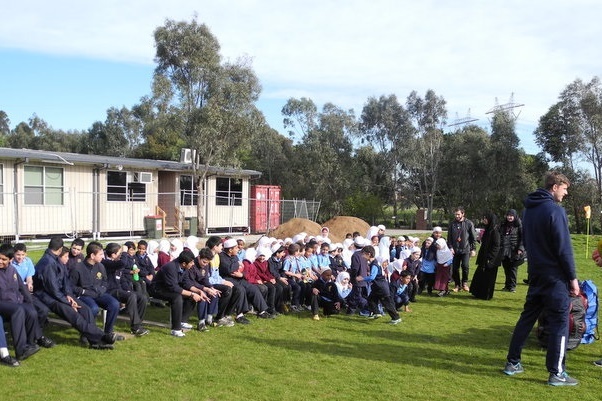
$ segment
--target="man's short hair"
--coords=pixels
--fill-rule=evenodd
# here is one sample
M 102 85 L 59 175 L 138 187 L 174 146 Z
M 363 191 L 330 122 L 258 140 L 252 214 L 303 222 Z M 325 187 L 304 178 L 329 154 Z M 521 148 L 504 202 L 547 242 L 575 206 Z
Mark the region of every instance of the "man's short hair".
M 186 264 L 191 262 L 193 261 L 195 257 L 191 250 L 183 250 L 177 258 L 178 263 L 182 264 Z
M 86 253 L 88 258 L 97 253 L 100 251 L 104 251 L 102 246 L 99 242 L 93 241 L 88 244 L 86 248 Z
M 79 246 L 83 248 L 85 244 L 84 240 L 80 238 L 76 238 L 72 241 L 71 245 L 72 247 L 74 245 Z
M 14 249 L 12 245 L 5 243 L 4 243 L 0 245 L 0 254 L 3 255 L 9 259 L 12 259 L 14 255 Z
M 26 244 L 24 243 L 17 243 L 15 244 L 14 245 L 14 252 L 20 251 L 27 252 Z
M 110 257 L 115 254 L 121 249 L 121 245 L 117 244 L 119 243 L 111 242 L 113 243 L 108 243 L 105 248 L 105 253 L 107 257 Z
M 206 247 L 199 250 L 198 258 L 201 259 L 206 259 L 210 261 L 212 260 L 214 256 L 213 253 L 210 248 Z
M 551 190 L 554 185 L 560 185 L 565 184 L 570 187 L 570 181 L 565 175 L 558 171 L 550 171 L 545 175 L 544 182 L 544 188 L 547 190 Z
M 365 254 L 369 255 L 370 258 L 373 258 L 375 255 L 375 250 L 373 246 L 369 245 L 367 245 L 362 248 L 361 252 Z
M 50 238 L 50 240 L 48 246 L 49 249 L 53 251 L 57 251 L 61 249 L 64 245 L 64 242 L 62 238 L 57 236 Z
M 207 239 L 205 246 L 210 249 L 218 245 L 222 242 L 222 239 L 218 236 L 212 236 Z

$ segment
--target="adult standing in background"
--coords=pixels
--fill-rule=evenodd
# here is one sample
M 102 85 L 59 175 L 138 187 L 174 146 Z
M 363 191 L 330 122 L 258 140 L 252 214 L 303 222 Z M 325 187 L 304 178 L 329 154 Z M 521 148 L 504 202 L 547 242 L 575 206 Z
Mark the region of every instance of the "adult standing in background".
M 578 296 L 580 291 L 576 273 L 566 211 L 559 204 L 567 194 L 567 189 L 570 183 L 566 176 L 558 172 L 550 172 L 546 174 L 544 187 L 528 195 L 524 202 L 525 208 L 523 226 L 525 248 L 529 255 L 528 262 L 528 270 L 530 282 L 523 311 L 515 327 L 509 348 L 506 365 L 503 371 L 507 376 L 524 372 L 521 362 L 521 351 L 539 315 L 544 311 L 548 317 L 549 333 L 546 358 L 546 366 L 549 372 L 548 384 L 555 386 L 575 386 L 579 382 L 568 375 L 565 369 L 565 356 L 569 327 L 569 314 L 570 296 Z
M 465 218 L 465 210 L 461 207 L 457 207 L 454 212 L 455 220 L 449 224 L 447 241 L 448 247 L 453 251 L 452 276 L 455 284 L 454 293 L 462 290 L 469 291 L 468 283 L 469 271 L 469 261 L 471 256 L 475 256 L 476 239 L 477 237 L 473 222 Z M 462 270 L 460 275 L 460 266 Z
M 497 274 L 500 263 L 500 235 L 497 223 L 497 217 L 492 211 L 488 211 L 483 214 L 482 222 L 485 226 L 485 230 L 482 235 L 481 244 L 476 260 L 477 267 L 474 273 L 470 288 L 470 292 L 477 298 L 488 300 L 493 298 Z
M 502 291 L 515 292 L 517 281 L 518 266 L 523 263 L 524 259 L 523 231 L 522 223 L 515 209 L 510 209 L 506 214 L 504 222 L 500 225 L 500 229 L 502 253 L 502 265 L 504 269 L 505 277 L 505 285 Z

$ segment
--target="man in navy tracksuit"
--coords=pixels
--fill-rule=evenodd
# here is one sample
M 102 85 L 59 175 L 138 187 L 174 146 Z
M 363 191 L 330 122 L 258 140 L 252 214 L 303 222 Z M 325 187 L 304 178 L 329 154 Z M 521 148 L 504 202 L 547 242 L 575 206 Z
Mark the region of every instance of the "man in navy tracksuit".
M 515 327 L 508 351 L 506 366 L 503 371 L 510 376 L 524 371 L 521 362 L 521 352 L 526 340 L 538 317 L 544 309 L 547 314 L 550 333 L 547 348 L 546 364 L 549 374 L 548 384 L 556 386 L 575 385 L 579 382 L 566 374 L 565 367 L 565 357 L 568 328 L 570 297 L 579 295 L 579 286 L 577 280 L 567 217 L 564 209 L 558 205 L 566 194 L 570 183 L 566 176 L 557 172 L 549 172 L 545 178 L 545 189 L 539 189 L 528 195 L 524 202 L 525 207 L 523 225 L 525 247 L 528 253 L 528 271 L 530 282 L 523 311 Z

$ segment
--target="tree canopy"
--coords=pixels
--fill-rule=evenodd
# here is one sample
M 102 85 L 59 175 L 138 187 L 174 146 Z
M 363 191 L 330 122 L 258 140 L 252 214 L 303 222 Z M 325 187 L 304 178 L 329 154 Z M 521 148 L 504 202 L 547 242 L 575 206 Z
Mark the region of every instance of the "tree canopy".
M 534 136 L 543 153 L 528 156 L 520 147 L 513 115 L 500 110 L 493 114 L 488 128 L 468 124 L 453 130 L 447 125 L 446 99 L 429 88 L 422 97 L 415 90 L 406 95 L 392 93 L 368 97 L 359 115 L 330 102 L 318 105 L 309 97 L 291 98 L 282 106 L 283 127 L 270 127 L 256 103 L 261 92 L 261 85 L 248 56 L 225 62 L 220 53 L 220 43 L 208 27 L 194 18 L 190 21 L 167 20 L 154 31 L 156 66 L 151 84 L 151 92 L 140 97 L 140 101 L 130 107 L 109 107 L 104 121 L 94 121 L 87 131 L 66 132 L 53 128 L 35 114 L 26 122 L 18 122 L 12 129 L 9 116 L 0 109 L 0 146 L 171 160 L 178 160 L 182 148 L 194 149 L 196 157 L 194 165 L 200 194 L 208 166 L 255 169 L 263 173 L 257 183 L 282 186 L 283 198 L 301 198 L 322 200 L 319 219 L 324 220 L 338 214 L 353 214 L 371 221 L 388 221 L 406 209 L 426 208 L 431 213 L 437 209 L 448 214 L 460 204 L 473 216 L 488 208 L 503 214 L 507 208 L 521 209 L 523 196 L 537 186 L 549 163 L 559 166 L 574 182 L 567 205 L 573 212 L 576 226 L 582 227 L 581 206 L 591 203 L 598 211 L 602 205 L 602 85 L 598 76 L 587 82 L 577 78 L 559 94 L 558 100 L 540 119 Z M 583 169 L 584 162 L 590 166 L 590 170 Z

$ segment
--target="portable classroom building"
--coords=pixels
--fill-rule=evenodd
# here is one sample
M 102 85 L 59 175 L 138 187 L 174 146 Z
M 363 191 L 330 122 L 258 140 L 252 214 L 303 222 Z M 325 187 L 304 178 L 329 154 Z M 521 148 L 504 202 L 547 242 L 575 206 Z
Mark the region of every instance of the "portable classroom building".
M 100 237 L 114 234 L 141 233 L 145 231 L 145 216 L 161 216 L 166 233 L 172 229 L 174 235 L 183 234 L 183 225 L 186 220 L 197 219 L 198 196 L 192 163 L 158 160 L 125 158 L 23 149 L 0 148 L 0 236 L 4 238 L 34 237 L 55 235 Z M 249 181 L 261 175 L 258 171 L 210 167 L 204 183 L 206 232 L 238 232 L 247 231 L 249 226 Z

